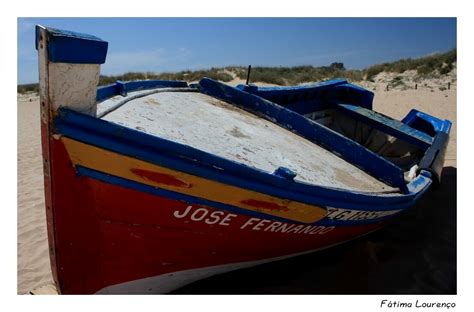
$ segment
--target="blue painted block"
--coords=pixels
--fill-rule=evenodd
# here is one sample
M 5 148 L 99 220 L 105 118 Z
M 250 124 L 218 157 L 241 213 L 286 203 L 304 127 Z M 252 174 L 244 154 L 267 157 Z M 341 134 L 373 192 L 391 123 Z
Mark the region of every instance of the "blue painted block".
M 285 167 L 278 167 L 273 174 L 277 176 L 281 177 L 287 180 L 294 180 L 294 179 L 297 175 L 296 173 L 289 169 Z
M 408 125 L 413 128 L 417 129 L 426 133 L 433 137 L 439 132 L 449 133 L 451 128 L 452 124 L 449 120 L 442 120 L 422 112 L 415 109 L 412 109 L 402 121 L 403 123 Z
M 48 44 L 47 45 L 49 62 L 65 63 L 88 64 L 101 64 L 105 63 L 108 47 L 108 42 L 104 41 L 99 38 L 90 35 L 51 28 L 46 28 Z M 40 40 L 40 27 L 36 25 L 36 49 L 38 49 L 38 44 Z

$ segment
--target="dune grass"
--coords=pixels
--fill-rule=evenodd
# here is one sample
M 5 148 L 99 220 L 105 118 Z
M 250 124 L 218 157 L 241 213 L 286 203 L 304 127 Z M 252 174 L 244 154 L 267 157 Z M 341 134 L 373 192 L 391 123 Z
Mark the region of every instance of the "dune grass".
M 453 68 L 457 58 L 457 53 L 456 48 L 445 53 L 432 55 L 414 59 L 408 58 L 389 63 L 378 64 L 365 68 L 366 80 L 371 80 L 376 75 L 381 72 L 403 73 L 408 70 L 416 70 L 418 74 L 423 77 L 438 75 L 445 75 L 450 72 Z
M 18 85 L 17 88 L 17 93 L 23 94 L 33 92 L 39 93 L 39 87 L 38 83 L 32 83 L 30 84 L 26 84 Z
M 334 63 L 329 66 L 323 66 L 319 67 L 309 66 L 281 67 L 252 67 L 250 78 L 250 82 L 261 82 L 279 85 L 294 85 L 309 82 L 319 81 L 327 79 L 340 78 L 346 78 L 351 81 L 359 81 L 363 79 L 363 72 L 360 70 L 345 70 L 343 63 Z M 247 68 L 242 68 L 245 70 L 236 71 L 237 75 L 240 79 L 246 79 L 247 75 Z
M 112 76 L 107 76 L 101 75 L 99 81 L 99 85 L 108 85 L 113 83 L 118 80 L 125 81 L 144 80 L 148 79 L 153 80 L 182 80 L 190 82 L 199 80 L 204 77 L 207 77 L 225 82 L 231 81 L 234 77 L 228 73 L 222 68 L 210 68 L 212 69 L 192 71 L 189 70 L 172 73 L 130 72 L 122 75 Z
M 365 80 L 372 81 L 375 76 L 382 72 L 402 73 L 408 70 L 416 70 L 419 78 L 439 77 L 447 74 L 453 69 L 456 62 L 457 54 L 456 48 L 445 53 L 441 53 L 419 58 L 411 59 L 411 58 L 374 65 L 362 70 L 349 70 L 345 68 L 343 63 L 335 62 L 327 66 L 314 67 L 309 65 L 305 66 L 283 67 L 266 67 L 258 66 L 252 67 L 250 79 L 250 82 L 259 82 L 278 85 L 295 85 L 308 82 L 312 82 L 336 78 L 344 78 L 351 82 L 357 82 Z M 114 76 L 109 76 L 101 75 L 99 81 L 100 86 L 113 84 L 117 80 L 125 81 L 142 80 L 150 79 L 153 80 L 181 80 L 189 82 L 199 81 L 201 78 L 206 77 L 225 82 L 229 82 L 235 77 L 246 80 L 247 76 L 247 67 L 239 66 L 230 66 L 223 68 L 214 68 L 202 70 L 188 70 L 172 73 L 132 72 Z M 38 84 L 24 84 L 17 87 L 17 93 L 38 92 Z M 401 79 L 400 81 L 392 81 L 391 85 L 397 85 L 402 83 Z

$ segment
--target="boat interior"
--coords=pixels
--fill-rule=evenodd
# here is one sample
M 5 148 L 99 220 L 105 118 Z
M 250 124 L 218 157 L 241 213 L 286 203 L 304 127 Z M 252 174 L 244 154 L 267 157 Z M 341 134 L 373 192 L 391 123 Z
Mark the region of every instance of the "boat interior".
M 179 89 L 167 88 L 147 90 L 136 90 L 127 94 L 112 96 L 98 102 L 97 115 L 101 119 L 157 137 L 186 145 L 265 172 L 274 173 L 279 168 L 289 168 L 296 176 L 294 180 L 303 183 L 359 192 L 386 193 L 406 192 L 406 185 L 415 177 L 418 164 L 433 141 L 433 137 L 404 123 L 375 112 L 371 110 L 373 95 L 370 91 L 348 85 L 346 81 L 335 81 L 306 88 L 259 88 L 252 86 L 231 87 L 209 79 L 203 79 L 198 85 Z
M 306 115 L 312 119 L 316 122 L 354 141 L 401 168 L 407 173 L 413 166 L 418 164 L 424 154 L 424 150 L 417 146 L 387 133 L 365 123 L 361 120 L 357 119 L 338 109 L 327 109 L 315 112 Z
M 287 88 L 253 88 L 242 84 L 237 88 L 248 91 L 305 116 L 322 126 L 332 130 L 361 145 L 374 153 L 399 167 L 406 173 L 405 178 L 409 181 L 408 172 L 419 163 L 425 152 L 432 142 L 432 137 L 397 120 L 371 110 L 373 95 L 370 91 L 351 85 L 348 89 L 346 81 L 342 80 L 338 80 L 322 85 L 318 88 L 296 89 L 292 90 Z

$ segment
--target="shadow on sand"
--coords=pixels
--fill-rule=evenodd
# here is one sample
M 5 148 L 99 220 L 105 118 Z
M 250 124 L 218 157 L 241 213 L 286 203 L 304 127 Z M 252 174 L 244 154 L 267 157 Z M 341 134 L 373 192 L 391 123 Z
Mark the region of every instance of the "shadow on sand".
M 456 167 L 444 167 L 442 174 L 442 182 L 440 188 L 430 191 L 412 208 L 405 212 L 384 228 L 371 234 L 348 243 L 322 251 L 281 261 L 219 275 L 191 284 L 174 292 L 176 294 L 456 294 Z

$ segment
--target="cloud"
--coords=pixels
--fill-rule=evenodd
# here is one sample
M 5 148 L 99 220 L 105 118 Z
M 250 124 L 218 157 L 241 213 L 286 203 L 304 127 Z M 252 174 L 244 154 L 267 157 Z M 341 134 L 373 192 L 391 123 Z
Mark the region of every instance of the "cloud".
M 427 54 L 420 56 L 422 57 L 426 57 L 433 56 L 443 53 L 440 51 L 434 51 L 432 52 L 431 52 Z

